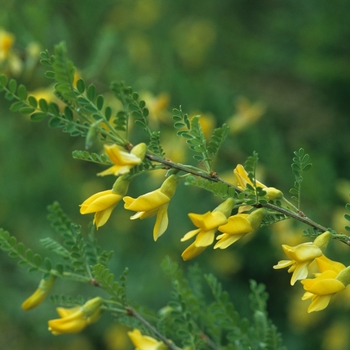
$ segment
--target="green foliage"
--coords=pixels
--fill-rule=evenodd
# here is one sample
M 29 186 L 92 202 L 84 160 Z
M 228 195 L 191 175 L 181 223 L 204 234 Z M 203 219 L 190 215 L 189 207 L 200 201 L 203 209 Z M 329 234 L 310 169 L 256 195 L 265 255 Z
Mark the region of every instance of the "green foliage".
M 76 159 L 87 161 L 99 164 L 106 165 L 112 165 L 112 163 L 107 156 L 108 155 L 102 154 L 100 155 L 96 153 L 91 153 L 87 151 L 77 150 L 76 150 L 72 152 L 72 155 L 75 160 Z
M 200 122 L 200 115 L 195 116 L 190 120 L 187 113 L 183 113 L 180 105 L 179 109 L 174 108 L 172 117 L 174 122 L 175 129 L 183 129 L 178 131 L 177 130 L 177 135 L 184 137 L 191 150 L 200 154 L 195 154 L 193 157 L 199 162 L 205 165 L 208 172 L 212 170 L 213 164 L 214 161 L 222 144 L 227 137 L 229 128 L 225 123 L 221 127 L 214 130 L 208 143 L 205 138 Z
M 303 181 L 303 173 L 309 170 L 312 166 L 312 165 L 309 161 L 309 155 L 305 153 L 304 149 L 300 148 L 299 150 L 294 152 L 295 157 L 293 157 L 293 162 L 291 166 L 292 167 L 292 171 L 295 177 L 294 187 L 290 189 L 289 193 L 290 192 L 293 196 L 291 198 L 297 202 L 297 208 L 300 209 L 301 199 L 301 185 Z
M 212 192 L 214 195 L 219 196 L 224 199 L 231 197 L 235 198 L 237 196 L 235 187 L 232 186 L 223 182 L 216 182 L 212 180 L 206 179 L 199 177 L 188 175 L 187 177 L 186 175 L 186 180 L 185 184 L 188 185 L 199 187 L 208 191 Z
M 149 127 L 147 118 L 149 114 L 149 111 L 144 100 L 139 100 L 139 94 L 133 91 L 132 87 L 124 85 L 124 82 L 111 82 L 111 90 L 122 104 L 125 110 L 118 116 L 127 122 L 131 115 L 135 120 L 135 124 L 142 128 L 150 137 L 152 133 Z M 124 122 L 122 121 L 117 124 L 123 124 Z
M 3 251 L 7 252 L 9 257 L 12 258 L 18 259 L 18 265 L 22 267 L 26 266 L 30 273 L 39 271 L 45 273 L 51 273 L 51 261 L 48 257 L 43 258 L 40 254 L 33 252 L 31 248 L 26 248 L 22 242 L 18 242 L 17 239 L 8 232 L 0 228 L 0 247 Z
M 203 289 L 203 277 L 198 265 L 191 269 L 186 279 L 177 264 L 166 258 L 162 264 L 163 269 L 172 282 L 173 288 L 171 300 L 165 308 L 161 310 L 158 321 L 158 327 L 164 331 L 175 343 L 190 346 L 194 349 L 207 349 L 211 348 L 233 350 L 257 349 L 282 350 L 281 336 L 276 332 L 276 328 L 267 317 L 266 306 L 267 295 L 263 286 L 252 281 L 250 298 L 253 315 L 252 321 L 241 317 L 230 300 L 227 292 L 222 290 L 222 286 L 212 274 L 205 275 L 204 279 L 209 287 L 214 300 L 209 300 Z
M 350 222 L 350 214 L 346 213 L 345 212 L 344 217 L 345 219 Z M 350 203 L 347 203 L 345 207 L 347 211 L 349 211 L 350 213 Z M 346 225 L 345 228 L 348 231 L 350 231 L 350 226 Z
M 126 283 L 127 279 L 128 269 L 126 268 L 123 273 L 120 277 L 120 282 L 115 281 L 115 277 L 113 273 L 103 264 L 100 263 L 93 266 L 92 271 L 94 278 L 97 282 L 109 295 L 112 301 L 114 301 L 123 305 L 127 305 L 126 287 Z

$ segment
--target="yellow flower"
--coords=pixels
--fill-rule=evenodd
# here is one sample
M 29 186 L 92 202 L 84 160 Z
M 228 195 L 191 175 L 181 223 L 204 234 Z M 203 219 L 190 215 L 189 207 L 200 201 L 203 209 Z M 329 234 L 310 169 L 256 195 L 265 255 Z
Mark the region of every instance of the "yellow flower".
M 265 215 L 265 209 L 261 208 L 256 210 L 249 214 L 237 214 L 232 216 L 228 218 L 228 222 L 226 224 L 219 227 L 218 230 L 224 233 L 216 237 L 218 241 L 214 247 L 214 249 L 220 248 L 221 250 L 226 248 L 247 234 L 257 229 L 260 225 Z
M 312 301 L 308 308 L 308 312 L 320 311 L 327 307 L 333 295 L 345 289 L 346 287 L 342 281 L 340 281 L 338 277 L 340 273 L 338 273 L 332 270 L 326 270 L 313 279 L 305 279 L 301 282 L 303 286 L 306 291 L 301 299 L 304 300 L 311 299 Z
M 239 97 L 236 104 L 237 113 L 231 117 L 227 122 L 230 128 L 230 133 L 238 133 L 253 124 L 264 114 L 266 110 L 266 106 L 261 102 L 251 103 L 248 99 L 244 97 Z
M 164 343 L 153 338 L 149 336 L 142 335 L 140 331 L 141 330 L 135 329 L 132 331 L 128 332 L 128 336 L 129 336 L 134 346 L 136 347 L 135 350 L 165 350 L 169 348 L 164 344 Z
M 205 248 L 213 243 L 215 233 L 219 227 L 227 222 L 227 218 L 231 213 L 234 204 L 234 200 L 230 197 L 211 212 L 210 211 L 204 214 L 196 214 L 192 213 L 188 214 L 190 218 L 194 225 L 198 227 L 198 229 L 189 231 L 180 241 L 185 241 L 195 236 L 196 236 L 195 242 L 192 244 L 183 252 L 182 257 L 185 261 L 193 258 L 201 253 Z
M 0 30 L 0 63 L 6 59 L 9 55 L 11 51 L 15 39 L 14 35 L 3 30 Z
M 319 270 L 321 273 L 325 271 L 330 270 L 337 273 L 337 274 L 345 268 L 345 267 L 342 263 L 335 261 L 332 260 L 328 258 L 324 255 L 322 255 L 322 256 L 315 259 L 316 262 Z
M 48 321 L 49 329 L 53 335 L 56 335 L 72 333 L 77 333 L 81 331 L 86 327 L 91 324 L 97 322 L 101 314 L 101 310 L 102 298 L 97 297 L 88 301 L 84 305 L 68 309 L 64 308 L 58 308 L 56 309 L 58 313 L 61 318 Z
M 273 266 L 274 269 L 280 269 L 284 268 L 289 267 L 288 272 L 293 272 L 293 274 L 290 282 L 293 286 L 297 280 L 301 280 L 306 278 L 308 274 L 308 267 L 311 262 L 315 259 L 322 256 L 323 252 L 328 242 L 331 238 L 331 233 L 327 231 L 317 237 L 314 242 L 309 242 L 300 244 L 294 247 L 286 245 L 281 245 L 285 253 L 291 260 L 282 260 L 278 262 L 278 264 Z
M 243 166 L 239 163 L 234 170 L 234 174 L 238 183 L 238 188 L 242 189 L 240 190 L 245 190 L 248 184 L 252 187 L 254 188 L 254 184 L 249 177 Z M 283 193 L 279 190 L 273 187 L 268 187 L 257 180 L 255 180 L 255 184 L 257 188 L 258 187 L 263 188 L 266 193 L 266 199 L 271 200 L 279 199 L 283 198 Z
M 51 290 L 55 281 L 56 277 L 52 275 L 50 275 L 49 279 L 42 279 L 38 287 L 34 293 L 22 303 L 21 308 L 26 311 L 30 310 L 36 307 L 41 304 Z
M 95 213 L 94 219 L 93 223 L 97 225 L 95 226 L 98 228 L 104 225 L 108 220 L 113 210 L 122 198 L 127 192 L 130 181 L 130 179 L 127 179 L 123 176 L 117 179 L 114 185 L 112 190 L 106 190 L 95 194 L 90 197 L 83 202 L 80 206 L 80 213 L 84 215 L 85 214 Z
M 14 75 L 18 75 L 22 70 L 23 64 L 20 58 L 13 50 L 13 46 L 15 39 L 14 35 L 1 29 L 0 30 L 0 68 L 2 72 L 7 70 Z
M 141 163 L 145 155 L 146 151 L 146 144 L 141 143 L 132 148 L 130 153 L 125 152 L 123 148 L 115 144 L 111 145 L 104 145 L 105 152 L 114 165 L 106 170 L 97 174 L 97 175 L 102 176 L 114 174 L 112 175 L 120 175 L 128 173 L 132 167 Z
M 155 241 L 164 233 L 168 225 L 168 216 L 167 211 L 169 203 L 175 192 L 178 182 L 178 178 L 176 175 L 172 175 L 165 180 L 160 188 L 154 191 L 142 195 L 135 199 L 127 196 L 123 198 L 125 205 L 125 209 L 138 212 L 130 218 L 133 220 L 139 218 L 143 219 L 151 217 L 155 215 L 157 216 L 153 232 L 153 236 Z
M 345 289 L 350 282 L 350 267 L 346 267 L 341 263 L 329 259 L 323 255 L 320 257 L 315 259 L 320 273 L 315 273 L 316 279 L 306 279 L 301 281 L 306 291 L 301 299 L 304 300 L 311 299 L 312 301 L 308 309 L 308 312 L 319 311 L 327 307 L 333 295 Z

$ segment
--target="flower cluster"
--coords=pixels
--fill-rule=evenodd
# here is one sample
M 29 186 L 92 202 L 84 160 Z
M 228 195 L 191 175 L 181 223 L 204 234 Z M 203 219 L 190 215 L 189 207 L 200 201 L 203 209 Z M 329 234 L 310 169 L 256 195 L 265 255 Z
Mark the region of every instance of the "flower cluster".
M 308 308 L 308 312 L 320 311 L 327 307 L 333 295 L 344 290 L 350 282 L 350 266 L 346 267 L 341 263 L 328 259 L 323 253 L 332 236 L 331 232 L 327 231 L 320 235 L 312 242 L 303 243 L 293 247 L 286 245 L 281 246 L 290 260 L 281 260 L 272 268 L 279 269 L 289 267 L 288 272 L 292 272 L 291 285 L 295 285 L 296 281 L 300 280 L 305 290 L 302 300 L 306 300 L 311 299 L 312 302 Z M 309 265 L 315 261 L 320 272 L 315 274 L 315 279 L 307 279 Z

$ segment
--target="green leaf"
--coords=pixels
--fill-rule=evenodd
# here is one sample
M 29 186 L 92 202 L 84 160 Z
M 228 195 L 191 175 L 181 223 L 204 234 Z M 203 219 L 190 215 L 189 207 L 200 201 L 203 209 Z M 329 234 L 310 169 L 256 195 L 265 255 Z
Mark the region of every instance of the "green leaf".
M 10 79 L 9 84 L 8 82 L 8 87 L 11 93 L 14 94 L 15 94 L 17 87 L 17 83 L 15 79 Z
M 17 94 L 18 94 L 19 99 L 23 101 L 26 100 L 27 96 L 27 91 L 26 87 L 22 84 L 20 84 L 18 88 Z
M 19 109 L 19 112 L 23 114 L 30 114 L 34 112 L 35 110 L 35 108 L 31 107 L 23 107 Z
M 7 85 L 8 80 L 6 75 L 2 74 L 0 74 L 0 85 L 4 87 Z
M 39 108 L 43 111 L 41 112 L 47 113 L 49 109 L 47 101 L 45 99 L 41 98 L 40 100 L 39 98 Z
M 33 96 L 29 96 L 28 99 L 29 104 L 34 108 L 37 108 L 38 103 L 36 98 Z
M 12 103 L 10 107 L 10 111 L 15 112 L 19 111 L 20 109 L 25 107 L 26 105 L 21 101 L 17 101 L 13 103 Z
M 30 118 L 32 122 L 37 122 L 41 121 L 46 118 L 46 113 L 39 112 L 31 114 Z
M 60 119 L 57 117 L 53 117 L 49 119 L 48 125 L 50 128 L 54 128 L 63 127 L 63 124 L 62 124 Z
M 103 95 L 98 95 L 96 101 L 96 105 L 99 111 L 101 111 L 103 107 L 104 102 L 104 98 Z
M 79 93 L 83 94 L 85 90 L 85 84 L 84 80 L 80 78 L 79 80 L 78 78 L 76 85 L 77 89 L 79 92 Z
M 64 114 L 66 118 L 68 121 L 72 121 L 73 119 L 73 113 L 70 107 L 66 106 L 64 110 Z
M 95 98 L 96 94 L 96 87 L 92 84 L 90 84 L 87 90 L 87 98 L 91 101 L 93 102 Z
M 47 71 L 46 70 L 45 75 L 48 79 L 55 79 L 55 72 L 53 71 Z

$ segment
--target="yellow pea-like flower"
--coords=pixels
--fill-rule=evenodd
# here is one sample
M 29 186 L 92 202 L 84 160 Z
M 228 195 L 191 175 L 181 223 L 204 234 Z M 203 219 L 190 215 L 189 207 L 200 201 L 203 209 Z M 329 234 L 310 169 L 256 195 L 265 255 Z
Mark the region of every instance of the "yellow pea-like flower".
M 132 331 L 128 332 L 128 335 L 134 346 L 136 347 L 135 350 L 165 350 L 169 348 L 164 344 L 164 343 L 153 338 L 149 336 L 143 335 L 142 334 L 139 329 L 135 329 Z
M 48 279 L 43 278 L 40 282 L 39 286 L 38 287 L 34 293 L 22 303 L 21 308 L 26 311 L 30 310 L 40 305 L 47 296 L 51 290 L 54 284 L 56 277 L 52 275 L 50 275 Z
M 128 210 L 136 211 L 137 213 L 130 217 L 132 220 L 137 219 L 145 219 L 156 215 L 156 220 L 153 232 L 153 236 L 155 241 L 166 231 L 168 224 L 168 214 L 167 212 L 169 203 L 175 192 L 179 179 L 176 175 L 172 175 L 165 180 L 160 188 L 154 191 L 142 195 L 135 199 L 127 196 L 123 198 L 125 203 L 124 207 Z
M 132 167 L 141 163 L 144 158 L 146 153 L 147 147 L 145 143 L 140 143 L 132 148 L 130 153 L 126 152 L 123 148 L 115 144 L 111 145 L 104 145 L 105 152 L 114 165 L 104 171 L 96 174 L 100 176 L 111 175 L 122 175 L 128 173 Z
M 93 221 L 97 228 L 103 226 L 108 220 L 113 210 L 127 192 L 130 181 L 131 180 L 122 176 L 117 179 L 112 189 L 99 192 L 91 196 L 83 202 L 80 206 L 80 213 L 84 215 L 85 214 L 95 213 L 94 220 Z
M 56 310 L 60 317 L 59 319 L 50 320 L 48 323 L 49 329 L 52 333 L 54 335 L 77 333 L 81 332 L 84 328 L 93 323 L 97 322 L 101 315 L 101 311 L 102 299 L 97 297 L 86 302 L 84 305 L 67 309 L 68 308 L 57 308 Z

